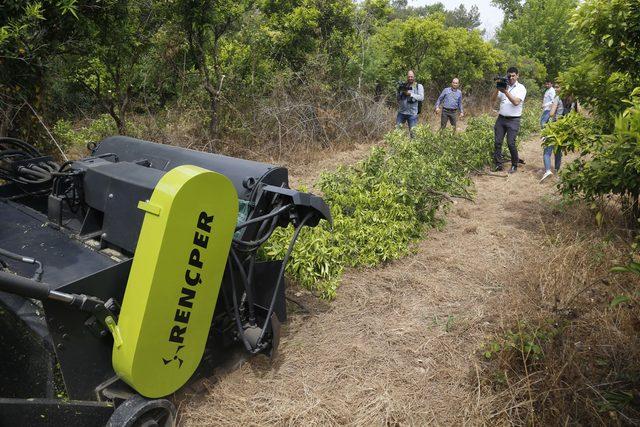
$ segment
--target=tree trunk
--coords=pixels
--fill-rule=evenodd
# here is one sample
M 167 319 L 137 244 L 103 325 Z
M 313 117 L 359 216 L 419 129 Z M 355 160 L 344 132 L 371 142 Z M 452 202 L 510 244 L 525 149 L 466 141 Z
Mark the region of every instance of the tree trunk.
M 0 113 L 0 136 L 3 137 L 8 136 L 9 126 L 10 122 L 9 118 L 11 115 L 13 108 L 13 107 L 10 103 L 9 106 Z
M 108 110 L 110 115 L 116 123 L 117 128 L 120 135 L 126 135 L 127 130 L 126 129 L 126 120 L 124 111 L 116 112 L 114 106 L 110 105 Z
M 631 194 L 633 198 L 632 207 L 632 216 L 633 228 L 638 229 L 640 229 L 640 194 L 636 193 Z
M 209 135 L 211 138 L 215 138 L 217 136 L 218 126 L 218 118 L 217 114 L 218 100 L 218 93 L 214 86 L 211 83 L 208 71 L 204 71 L 203 74 L 204 83 L 204 87 L 209 96 L 210 104 L 210 121 L 208 129 Z
M 212 138 L 216 137 L 218 129 L 218 125 L 217 108 L 218 104 L 217 100 L 217 96 L 215 94 L 210 96 L 210 102 L 211 108 L 210 117 L 209 130 L 209 134 Z

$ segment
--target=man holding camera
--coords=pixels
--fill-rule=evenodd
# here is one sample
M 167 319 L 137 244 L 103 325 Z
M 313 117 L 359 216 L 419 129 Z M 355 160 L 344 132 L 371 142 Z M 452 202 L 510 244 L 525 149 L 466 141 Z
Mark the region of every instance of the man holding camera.
M 413 71 L 409 70 L 407 74 L 407 81 L 399 84 L 397 92 L 398 110 L 396 121 L 396 126 L 402 126 L 406 121 L 409 128 L 410 136 L 413 137 L 412 128 L 418 123 L 418 103 L 424 100 L 424 89 L 422 85 L 415 82 L 415 76 Z
M 508 147 L 510 152 L 512 165 L 509 173 L 514 173 L 517 171 L 518 159 L 518 153 L 516 145 L 516 137 L 520 127 L 520 122 L 523 109 L 523 105 L 526 95 L 526 87 L 518 82 L 518 71 L 516 67 L 510 67 L 507 71 L 507 77 L 497 79 L 495 88 L 491 95 L 491 101 L 494 106 L 497 98 L 500 103 L 499 114 L 494 127 L 494 138 L 495 144 L 494 159 L 497 172 L 503 170 L 502 145 L 506 133 Z
M 451 83 L 451 86 L 444 89 L 437 100 L 435 106 L 435 112 L 436 114 L 440 113 L 442 105 L 441 124 L 440 130 L 444 129 L 449 121 L 453 127 L 454 132 L 456 131 L 456 127 L 458 115 L 458 111 L 460 118 L 464 116 L 462 105 L 462 95 L 459 89 L 459 78 L 454 78 Z

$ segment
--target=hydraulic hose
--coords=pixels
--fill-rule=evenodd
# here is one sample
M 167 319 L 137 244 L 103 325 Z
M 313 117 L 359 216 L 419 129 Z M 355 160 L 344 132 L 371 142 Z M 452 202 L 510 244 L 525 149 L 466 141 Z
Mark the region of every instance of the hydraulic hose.
M 248 301 L 249 311 L 249 320 L 251 325 L 255 325 L 255 311 L 253 306 L 254 302 L 252 285 L 249 280 L 250 280 L 247 274 L 244 270 L 242 263 L 237 255 L 233 249 L 230 252 L 235 263 L 239 271 L 247 297 Z M 253 268 L 253 261 L 251 261 L 249 268 L 249 276 L 251 276 Z
M 29 264 L 33 264 L 37 266 L 37 268 L 32 279 L 39 282 L 41 280 L 43 273 L 43 268 L 42 263 L 37 260 L 33 258 L 21 255 L 8 251 L 4 249 L 0 248 L 0 255 L 11 259 Z
M 227 264 L 232 284 L 231 288 L 234 311 L 234 316 L 237 330 L 240 337 L 244 345 L 246 350 L 250 352 L 252 351 L 252 347 L 248 341 L 245 336 L 240 317 L 236 292 L 235 280 L 233 268 L 233 262 L 229 258 Z
M 305 224 L 314 215 L 310 211 L 303 219 L 295 231 L 283 260 L 276 285 L 273 293 L 268 312 L 260 335 L 257 341 L 257 345 L 259 345 L 264 337 L 270 318 L 273 313 L 278 292 L 279 289 L 284 277 L 285 268 L 299 234 Z
M 293 208 L 295 206 L 292 204 L 288 204 L 267 214 L 260 216 L 244 222 L 236 226 L 235 232 L 250 225 L 255 223 L 260 222 L 273 217 L 279 215 L 284 212 Z
M 4 137 L 0 137 L 0 160 L 3 165 L 0 169 L 0 178 L 20 184 L 25 185 L 37 185 L 49 182 L 52 178 L 52 173 L 58 170 L 57 164 L 46 157 L 43 158 L 41 154 L 34 146 L 16 138 Z M 20 162 L 21 165 L 15 170 L 11 167 L 13 162 Z
M 48 285 L 29 279 L 23 277 L 0 271 L 0 290 L 10 293 L 28 298 L 31 298 L 41 300 L 45 300 L 49 298 L 50 290 Z
M 258 248 L 265 242 L 266 242 L 274 231 L 277 224 L 278 218 L 274 217 L 271 221 L 268 231 L 263 236 L 256 240 L 250 241 L 245 241 L 238 239 L 234 238 L 233 243 L 239 246 L 242 246 L 242 248 L 237 248 L 243 252 L 252 251 Z M 258 232 L 258 236 L 263 230 L 262 225 Z
M 18 146 L 29 154 L 34 157 L 39 157 L 40 155 L 39 151 L 34 147 L 26 142 L 16 138 L 6 137 L 0 137 L 0 144 L 4 144 L 9 145 Z

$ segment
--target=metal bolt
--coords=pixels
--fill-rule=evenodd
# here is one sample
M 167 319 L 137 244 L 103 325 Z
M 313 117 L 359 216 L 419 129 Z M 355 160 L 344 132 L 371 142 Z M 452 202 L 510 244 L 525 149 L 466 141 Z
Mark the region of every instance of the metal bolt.
M 64 340 L 68 339 L 69 335 L 70 334 L 64 333 L 62 335 L 62 339 L 64 339 Z
M 64 345 L 62 343 L 58 343 L 60 344 L 56 344 L 58 345 L 56 346 L 59 351 L 60 349 L 60 351 L 64 349 Z
M 114 198 L 114 194 L 112 193 L 111 192 L 108 196 L 109 199 L 113 199 Z

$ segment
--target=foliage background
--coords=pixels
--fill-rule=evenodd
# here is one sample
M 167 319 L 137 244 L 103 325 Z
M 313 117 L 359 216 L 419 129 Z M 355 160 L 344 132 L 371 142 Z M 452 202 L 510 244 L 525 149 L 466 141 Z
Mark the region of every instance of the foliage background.
M 253 157 L 258 153 L 282 153 L 381 138 L 392 121 L 397 83 L 411 67 L 425 86 L 429 104 L 454 76 L 460 77 L 468 102 L 484 108 L 495 75 L 504 73 L 508 65 L 517 64 L 533 95 L 545 76 L 556 72 L 556 61 L 541 54 L 557 44 L 569 47 L 561 36 L 544 45 L 537 39 L 512 43 L 521 33 L 512 29 L 551 23 L 551 19 L 562 19 L 574 3 L 556 0 L 561 11 L 541 23 L 525 8 L 518 18 L 523 24 L 507 21 L 496 42 L 485 40 L 477 7 L 466 9 L 463 4 L 448 11 L 442 3 L 421 7 L 409 7 L 406 1 L 372 0 L 357 2 L 350 0 L 101 0 L 7 0 L 0 12 L 0 135 L 18 136 L 46 147 L 52 144 L 43 128 L 80 130 L 93 127 L 104 128 L 104 117 L 111 117 L 116 132 L 162 142 Z M 84 145 L 96 132 L 80 132 L 74 137 L 65 132 L 53 135 L 72 145 Z

